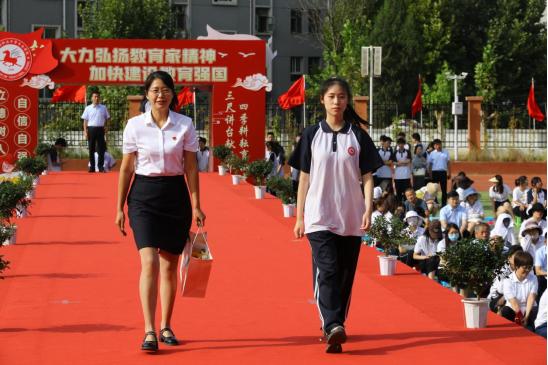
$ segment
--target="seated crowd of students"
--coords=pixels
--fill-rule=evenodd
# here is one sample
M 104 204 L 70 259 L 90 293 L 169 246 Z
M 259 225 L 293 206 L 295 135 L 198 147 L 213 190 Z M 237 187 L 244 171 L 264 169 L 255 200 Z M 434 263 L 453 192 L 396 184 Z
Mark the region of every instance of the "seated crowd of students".
M 382 216 L 389 220 L 396 216 L 406 222 L 408 234 L 417 240 L 414 245 L 400 246 L 397 253 L 401 261 L 431 278 L 442 281 L 439 268 L 443 265 L 439 256 L 448 246 L 456 244 L 463 238 L 473 237 L 484 240 L 494 239 L 501 240 L 504 245 L 503 251 L 507 258 L 507 263 L 501 275 L 495 279 L 488 296 L 491 310 L 508 319 L 524 326 L 546 338 L 546 251 L 547 231 L 546 214 L 547 196 L 540 177 L 532 177 L 530 188 L 526 176 L 517 177 L 513 191 L 505 184 L 499 174 L 488 180 L 494 184 L 489 190 L 494 216 L 493 229 L 486 221 L 486 217 L 479 193 L 473 186 L 473 181 L 462 171 L 451 180 L 450 191 L 445 194 L 439 184 L 429 174 L 433 166 L 420 165 L 420 174 L 425 173 L 427 183 L 422 179 L 415 185 L 415 178 L 410 169 L 403 174 L 396 171 L 404 165 L 416 167 L 402 135 L 398 138 L 396 151 L 391 150 L 389 137 L 382 136 L 379 152 L 385 163 L 375 178 L 373 223 L 377 217 Z M 415 152 L 421 136 L 414 136 Z M 437 200 L 440 192 L 446 197 L 446 202 Z M 406 176 L 406 182 L 400 181 L 402 176 Z M 428 162 L 432 159 L 423 156 Z M 422 151 L 422 144 L 417 150 Z

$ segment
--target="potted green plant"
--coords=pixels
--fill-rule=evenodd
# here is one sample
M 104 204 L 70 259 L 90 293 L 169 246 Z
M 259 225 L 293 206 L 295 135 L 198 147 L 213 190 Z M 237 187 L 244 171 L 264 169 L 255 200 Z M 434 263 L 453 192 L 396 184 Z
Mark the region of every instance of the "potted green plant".
M 237 154 L 232 154 L 226 159 L 226 163 L 232 176 L 232 185 L 238 185 L 241 179 L 246 172 L 247 174 L 247 165 L 248 167 L 247 159 L 239 157 Z
M 9 268 L 9 266 L 10 262 L 6 260 L 3 259 L 4 256 L 2 255 L 0 255 L 0 273 L 1 274 L 4 270 Z M 4 278 L 0 275 L 0 278 L 1 279 L 3 279 Z
M 48 161 L 48 159 L 52 152 L 55 151 L 55 147 L 49 144 L 43 142 L 38 144 L 35 150 L 36 156 L 41 156 L 44 160 Z M 47 169 L 42 172 L 42 175 L 47 175 Z
M 441 270 L 451 284 L 475 293 L 476 298 L 466 298 L 461 300 L 464 304 L 466 325 L 467 328 L 481 328 L 486 327 L 489 300 L 481 297 L 482 293 L 487 293 L 493 281 L 501 272 L 505 262 L 502 252 L 504 246 L 499 242 L 470 238 L 462 240 L 457 244 L 448 246 L 445 252 L 441 254 L 441 258 L 444 263 L 441 267 Z
M 34 185 L 38 184 L 39 176 L 41 173 L 47 169 L 47 163 L 40 155 L 35 157 L 22 157 L 16 161 L 16 166 L 17 170 L 29 175 L 33 176 L 34 180 Z
M 17 227 L 15 224 L 7 224 L 3 225 L 4 224 L 0 225 L 0 242 L 2 242 L 2 245 L 12 245 L 16 243 L 16 239 Z M 1 262 L 0 265 L 1 267 Z
M 395 274 L 396 268 L 398 247 L 401 245 L 413 245 L 415 241 L 405 228 L 405 223 L 394 215 L 390 220 L 383 216 L 379 216 L 374 220 L 368 233 L 369 238 L 374 242 L 376 246 L 383 249 L 384 253 L 378 256 L 379 260 L 380 274 L 382 276 L 391 276 Z
M 30 203 L 30 199 L 34 198 L 34 193 L 33 178 L 28 175 L 23 174 L 13 182 L 25 193 L 25 199 L 17 204 L 16 209 L 16 214 L 18 218 L 21 218 L 27 216 L 27 207 Z
M 273 167 L 272 161 L 261 159 L 260 160 L 256 160 L 250 163 L 248 169 L 249 175 L 253 177 L 255 194 L 255 199 L 263 199 L 266 189 L 266 180 L 268 176 L 271 172 Z
M 294 216 L 294 212 L 296 199 L 296 195 L 293 189 L 292 183 L 290 179 L 279 176 L 273 176 L 267 180 L 267 186 L 271 191 L 275 192 L 276 196 L 280 198 L 283 208 L 284 217 L 287 218 Z
M 215 158 L 219 159 L 220 163 L 218 167 L 219 174 L 220 176 L 224 176 L 226 174 L 227 166 L 226 162 L 229 156 L 233 154 L 231 149 L 228 146 L 224 145 L 213 146 L 213 154 Z
M 9 234 L 10 238 L 8 242 L 2 241 L 5 244 L 11 244 L 15 243 L 16 226 L 9 223 L 12 218 L 16 213 L 18 209 L 26 209 L 30 203 L 30 200 L 26 198 L 26 189 L 25 185 L 6 180 L 7 181 L 0 182 L 0 233 Z

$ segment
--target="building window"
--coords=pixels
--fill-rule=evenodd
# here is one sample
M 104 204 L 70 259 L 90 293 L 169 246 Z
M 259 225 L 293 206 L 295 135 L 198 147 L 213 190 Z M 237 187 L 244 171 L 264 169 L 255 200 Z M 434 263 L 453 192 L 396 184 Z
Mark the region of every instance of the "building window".
M 290 77 L 291 81 L 294 81 L 301 77 L 303 72 L 303 57 L 291 57 L 290 60 L 291 65 L 290 66 Z
M 81 14 L 86 4 L 86 1 L 84 0 L 78 0 L 77 3 L 76 15 L 76 19 L 77 31 L 79 31 L 83 29 L 83 18 Z
M 311 33 L 319 33 L 321 24 L 321 13 L 319 9 L 309 9 L 308 12 L 308 32 Z
M 308 57 L 308 73 L 309 75 L 313 75 L 318 73 L 320 69 L 320 57 Z
M 172 7 L 172 12 L 174 19 L 175 26 L 177 33 L 180 38 L 188 38 L 187 29 L 187 4 L 174 4 Z
M 59 25 L 45 25 L 33 24 L 32 27 L 32 31 L 36 31 L 40 28 L 44 28 L 43 37 L 44 38 L 48 39 L 49 38 L 60 38 L 61 36 L 61 26 Z
M 302 13 L 300 10 L 296 9 L 291 9 L 291 22 L 290 20 L 291 26 L 291 33 L 302 33 Z
M 270 34 L 272 31 L 272 24 L 273 26 L 272 18 L 270 15 L 270 8 L 266 8 L 256 7 L 256 33 L 261 34 Z
M 9 0 L 0 0 L 0 26 L 2 31 L 6 31 L 8 22 L 7 19 L 7 1 Z
M 238 5 L 238 1 L 236 0 L 212 0 L 212 5 L 219 5 L 232 6 L 236 6 Z

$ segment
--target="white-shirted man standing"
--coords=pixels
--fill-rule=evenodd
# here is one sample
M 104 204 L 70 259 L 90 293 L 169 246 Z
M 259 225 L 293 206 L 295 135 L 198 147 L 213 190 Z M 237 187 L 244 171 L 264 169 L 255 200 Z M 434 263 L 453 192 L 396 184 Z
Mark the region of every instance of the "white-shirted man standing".
M 83 122 L 84 137 L 88 140 L 89 152 L 89 172 L 95 172 L 95 151 L 98 155 L 98 160 L 97 164 L 99 168 L 99 172 L 105 172 L 104 167 L 104 156 L 106 149 L 106 143 L 105 136 L 107 132 L 108 124 L 110 117 L 109 113 L 105 105 L 100 104 L 100 94 L 98 91 L 94 91 L 91 96 L 92 103 L 86 107 L 81 117 L 84 121 Z

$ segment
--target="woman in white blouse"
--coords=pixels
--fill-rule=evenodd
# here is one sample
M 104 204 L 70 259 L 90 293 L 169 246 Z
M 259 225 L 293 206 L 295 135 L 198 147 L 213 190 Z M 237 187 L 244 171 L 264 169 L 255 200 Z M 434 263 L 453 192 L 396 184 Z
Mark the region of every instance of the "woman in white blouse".
M 493 204 L 493 212 L 497 213 L 496 212 L 499 206 L 503 205 L 505 202 L 509 202 L 509 197 L 512 193 L 510 187 L 506 184 L 504 184 L 503 179 L 501 175 L 496 175 L 488 181 L 494 184 L 489 188 L 489 197 Z
M 119 177 L 116 224 L 125 236 L 125 221 L 124 206 L 127 198 L 129 219 L 141 260 L 140 295 L 145 325 L 145 337 L 141 346 L 143 351 L 158 351 L 158 342 L 155 330 L 155 316 L 158 291 L 158 275 L 160 278 L 160 298 L 162 310 L 160 341 L 168 345 L 177 345 L 178 341 L 170 327 L 177 285 L 177 275 L 178 259 L 187 241 L 193 215 L 198 225 L 205 224 L 205 216 L 200 207 L 198 170 L 196 153 L 198 148 L 197 138 L 191 119 L 173 111 L 177 103 L 173 80 L 167 72 L 157 71 L 149 75 L 145 83 L 145 96 L 152 109 L 129 120 L 124 130 L 123 143 L 123 156 Z
M 526 176 L 519 176 L 515 181 L 516 186 L 513 191 L 512 206 L 515 217 L 520 217 L 522 222 L 528 218 L 527 211 L 528 203 L 527 201 L 528 183 Z

